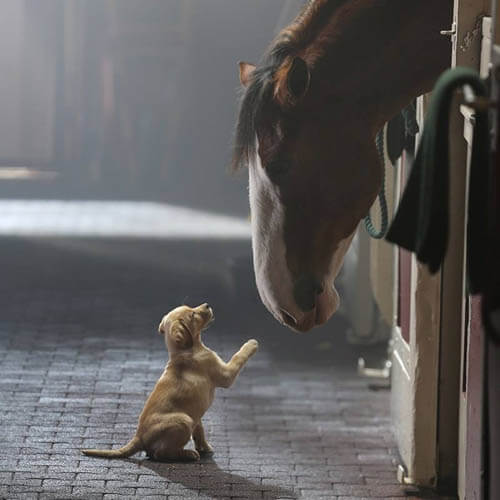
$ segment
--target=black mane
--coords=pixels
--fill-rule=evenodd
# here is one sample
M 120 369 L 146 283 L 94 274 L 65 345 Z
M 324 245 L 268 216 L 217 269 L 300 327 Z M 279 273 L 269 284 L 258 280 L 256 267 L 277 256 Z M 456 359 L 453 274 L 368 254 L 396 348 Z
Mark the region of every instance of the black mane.
M 274 74 L 286 58 L 295 51 L 295 45 L 291 40 L 281 39 L 272 45 L 257 68 L 253 71 L 249 85 L 244 91 L 240 102 L 232 164 L 234 170 L 243 165 L 247 165 L 249 160 L 255 153 L 255 144 L 257 125 L 262 115 L 262 110 L 272 104 Z

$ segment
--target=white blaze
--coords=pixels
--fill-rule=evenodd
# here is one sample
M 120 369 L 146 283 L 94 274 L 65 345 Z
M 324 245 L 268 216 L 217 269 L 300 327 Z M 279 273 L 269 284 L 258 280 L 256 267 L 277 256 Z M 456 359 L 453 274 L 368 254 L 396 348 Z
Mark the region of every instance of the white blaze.
M 255 154 L 254 161 L 249 166 L 249 194 L 251 213 L 253 260 L 257 286 L 262 302 L 278 320 L 283 321 L 277 309 L 282 308 L 291 313 L 296 308 L 292 294 L 293 286 L 291 274 L 286 264 L 286 252 L 283 227 L 284 219 L 284 209 L 279 198 L 277 189 L 268 178 L 261 164 L 259 155 Z
M 286 262 L 286 249 L 284 239 L 284 227 L 285 211 L 278 194 L 278 188 L 271 182 L 263 168 L 258 154 L 255 152 L 254 158 L 249 167 L 249 197 L 251 212 L 251 220 L 253 259 L 256 282 L 260 297 L 265 306 L 275 317 L 278 321 L 283 322 L 283 310 L 295 319 L 299 325 L 302 320 L 308 321 L 307 317 L 308 313 L 303 312 L 296 303 L 293 294 L 293 279 Z M 333 253 L 327 275 L 317 277 L 324 284 L 325 290 L 318 298 L 317 307 L 321 313 L 316 317 L 322 322 L 326 321 L 337 309 L 339 304 L 339 296 L 334 287 L 334 281 L 341 267 L 344 256 L 352 240 L 353 233 L 339 242 L 337 249 Z

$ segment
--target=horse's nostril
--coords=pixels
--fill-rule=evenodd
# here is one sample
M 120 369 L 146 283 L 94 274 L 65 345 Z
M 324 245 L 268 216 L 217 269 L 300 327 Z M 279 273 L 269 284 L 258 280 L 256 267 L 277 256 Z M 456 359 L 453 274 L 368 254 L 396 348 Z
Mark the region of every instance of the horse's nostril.
M 294 326 L 297 325 L 297 321 L 293 316 L 283 309 L 281 309 L 282 318 L 284 322 L 285 323 L 290 326 Z
M 296 282 L 294 288 L 294 297 L 297 304 L 302 310 L 306 312 L 314 309 L 316 302 L 316 297 L 324 291 L 322 284 L 312 275 L 302 275 Z

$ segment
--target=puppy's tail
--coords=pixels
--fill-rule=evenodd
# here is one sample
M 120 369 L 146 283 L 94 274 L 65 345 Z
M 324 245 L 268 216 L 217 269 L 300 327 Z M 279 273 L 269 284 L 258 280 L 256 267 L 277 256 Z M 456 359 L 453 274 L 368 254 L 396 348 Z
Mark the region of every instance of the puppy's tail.
M 82 453 L 88 456 L 96 457 L 115 458 L 125 458 L 129 457 L 138 452 L 144 449 L 140 440 L 136 435 L 131 441 L 122 447 L 118 449 L 106 450 L 92 449 L 88 449 L 82 450 Z

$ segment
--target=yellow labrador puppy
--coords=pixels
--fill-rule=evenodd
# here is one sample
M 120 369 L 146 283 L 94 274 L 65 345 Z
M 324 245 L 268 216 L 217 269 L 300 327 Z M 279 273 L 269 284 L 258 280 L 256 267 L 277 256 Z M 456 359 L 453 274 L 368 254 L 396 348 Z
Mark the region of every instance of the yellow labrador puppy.
M 195 308 L 180 306 L 164 316 L 159 326 L 159 333 L 164 334 L 166 346 L 169 352 L 169 361 L 164 371 L 147 400 L 140 416 L 136 433 L 129 443 L 117 450 L 82 450 L 85 455 L 111 458 L 128 457 L 140 451 L 146 451 L 149 457 L 155 460 L 198 460 L 201 453 L 212 453 L 212 448 L 206 441 L 201 419 L 213 400 L 216 387 L 230 387 L 240 371 L 259 346 L 257 340 L 248 340 L 227 364 L 213 351 L 207 348 L 201 341 L 201 333 L 213 319 L 213 310 L 205 303 Z M 197 451 L 183 449 L 192 436 Z

